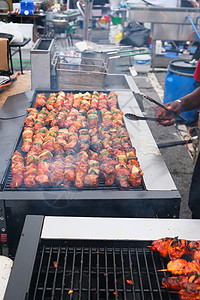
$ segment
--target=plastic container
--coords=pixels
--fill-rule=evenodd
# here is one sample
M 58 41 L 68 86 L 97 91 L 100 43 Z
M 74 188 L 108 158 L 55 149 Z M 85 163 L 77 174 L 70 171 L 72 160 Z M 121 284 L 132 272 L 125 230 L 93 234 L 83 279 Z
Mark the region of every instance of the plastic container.
M 150 71 L 151 65 L 151 56 L 147 54 L 143 54 L 145 55 L 138 55 L 134 56 L 134 67 L 137 72 L 142 73 L 146 73 Z
M 30 0 L 23 0 L 21 1 L 20 2 L 20 10 L 21 14 L 28 15 L 32 15 L 34 12 L 34 1 Z
M 157 40 L 156 43 L 156 51 L 155 49 L 156 54 L 159 54 L 157 55 L 162 54 L 162 44 L 161 40 Z
M 121 24 L 122 18 L 118 16 L 111 16 L 112 24 L 114 25 Z
M 110 4 L 111 10 L 117 10 L 119 8 L 120 4 L 120 0 L 109 0 Z
M 193 77 L 194 72 L 196 67 L 196 64 L 191 64 L 189 60 L 181 60 L 178 59 L 171 61 L 168 67 L 168 71 L 166 76 L 164 94 L 164 104 L 173 101 L 182 97 L 196 89 L 195 84 L 194 86 L 195 81 Z M 192 123 L 196 121 L 198 117 L 198 109 L 197 109 L 186 112 L 185 112 L 181 115 L 189 122 L 187 123 Z M 178 117 L 177 120 L 181 120 Z

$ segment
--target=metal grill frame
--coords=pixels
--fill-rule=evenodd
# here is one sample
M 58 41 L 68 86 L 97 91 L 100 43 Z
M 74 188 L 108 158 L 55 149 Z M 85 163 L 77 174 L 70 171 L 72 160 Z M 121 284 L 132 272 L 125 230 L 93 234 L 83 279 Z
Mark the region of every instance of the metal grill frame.
M 157 206 L 158 201 L 165 200 L 171 200 L 169 206 L 173 208 L 174 213 L 172 215 L 170 212 L 169 216 L 176 217 L 179 215 L 181 197 L 177 190 L 144 190 L 138 189 L 126 191 L 120 191 L 119 189 L 113 190 L 109 188 L 108 190 L 85 190 L 80 191 L 74 190 L 60 190 L 62 191 L 54 190 L 44 190 L 38 191 L 34 190 L 28 191 L 17 191 L 19 190 L 12 191 L 4 190 L 4 185 L 8 172 L 9 164 L 8 164 L 1 182 L 1 186 L 0 199 L 3 199 L 7 201 L 18 200 L 27 200 L 25 201 L 34 200 L 34 201 L 41 200 L 53 201 L 62 200 L 68 201 L 75 200 L 91 200 L 95 201 L 108 199 L 107 203 L 113 200 L 127 200 L 128 202 L 132 200 L 136 200 L 140 199 L 140 203 L 143 207 L 142 200 L 149 200 L 155 202 L 152 206 L 158 207 Z M 38 93 L 43 93 L 58 92 L 58 90 L 44 90 L 39 89 L 34 91 L 28 107 L 32 106 L 35 100 Z M 21 125 L 18 129 L 16 140 L 14 144 L 13 151 L 17 146 L 20 138 L 25 118 L 24 116 L 21 120 Z M 80 92 L 86 92 L 86 90 L 77 89 L 79 90 L 66 89 L 64 92 L 71 92 L 75 93 Z M 109 93 L 112 90 L 104 90 L 98 89 L 99 92 Z M 168 209 L 168 203 L 162 203 L 164 210 Z M 88 92 L 91 92 L 95 89 L 87 89 Z
M 153 253 L 146 247 L 149 242 L 138 242 L 130 241 L 112 242 L 109 246 L 109 241 L 72 241 L 62 240 L 61 247 L 57 246 L 60 240 L 56 241 L 52 247 L 52 240 L 44 240 L 44 246 L 40 238 L 44 217 L 42 216 L 27 216 L 15 260 L 13 269 L 9 281 L 4 300 L 17 299 L 23 300 L 27 299 L 31 300 L 38 299 L 44 300 L 55 299 L 102 299 L 107 300 L 111 299 L 136 300 L 179 300 L 178 293 L 166 291 L 161 289 L 161 281 L 164 273 L 158 274 L 157 269 L 166 267 L 167 260 L 163 260 L 157 253 Z M 35 285 L 31 286 L 31 281 L 35 263 L 37 266 L 38 274 L 34 274 L 34 282 L 39 288 L 35 289 Z M 71 273 L 67 281 L 65 276 L 68 271 L 68 267 L 67 255 L 69 256 Z M 43 260 L 46 260 L 45 264 L 47 268 L 43 272 L 43 280 L 40 278 Z M 56 283 L 59 271 L 61 274 L 61 286 L 57 288 Z M 84 286 L 84 274 L 87 269 L 86 276 L 90 278 L 87 282 L 87 287 Z M 84 266 L 85 254 L 88 258 L 88 269 Z M 62 255 L 63 273 L 60 269 L 59 260 Z M 132 280 L 134 285 L 128 284 L 126 280 Z M 101 254 L 105 260 L 102 268 L 102 261 Z M 39 258 L 37 258 L 37 252 L 40 247 Z M 75 275 L 79 277 L 75 284 Z M 58 267 L 53 265 L 54 260 Z M 23 263 L 23 272 L 20 271 Z M 138 245 L 145 248 L 137 248 Z M 70 289 L 74 292 L 69 294 Z M 104 283 L 102 288 L 102 279 Z

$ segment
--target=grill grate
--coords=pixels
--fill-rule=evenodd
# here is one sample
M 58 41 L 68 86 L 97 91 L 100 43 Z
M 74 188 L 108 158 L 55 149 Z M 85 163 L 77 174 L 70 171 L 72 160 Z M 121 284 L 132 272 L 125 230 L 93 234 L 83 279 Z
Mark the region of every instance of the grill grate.
M 166 291 L 161 288 L 161 283 L 163 275 L 156 270 L 166 267 L 166 262 L 158 254 L 152 253 L 149 249 L 132 247 L 130 243 L 128 247 L 120 246 L 113 245 L 95 246 L 90 242 L 88 246 L 85 241 L 81 244 L 79 240 L 79 245 L 73 241 L 56 241 L 50 241 L 45 245 L 44 241 L 40 244 L 36 259 L 28 298 L 29 300 L 40 299 L 61 299 L 104 300 L 108 299 L 129 300 L 174 300 L 179 299 L 178 293 Z M 98 240 L 95 245 L 99 244 Z

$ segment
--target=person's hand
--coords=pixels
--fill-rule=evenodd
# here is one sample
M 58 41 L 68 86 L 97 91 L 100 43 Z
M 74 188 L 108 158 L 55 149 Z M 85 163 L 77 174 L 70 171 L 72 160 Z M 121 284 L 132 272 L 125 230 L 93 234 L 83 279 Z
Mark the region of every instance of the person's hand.
M 165 107 L 169 110 L 168 111 L 162 108 L 160 108 L 156 114 L 156 118 L 164 119 L 168 119 L 169 120 L 164 120 L 156 121 L 156 125 L 160 125 L 167 126 L 171 125 L 175 123 L 176 119 L 177 116 L 174 113 L 180 114 L 182 109 L 182 107 L 181 103 L 174 101 L 175 102 L 170 102 L 166 104 L 165 103 Z
M 191 1 L 193 5 L 195 8 L 199 8 L 199 4 L 198 1 L 194 0 Z

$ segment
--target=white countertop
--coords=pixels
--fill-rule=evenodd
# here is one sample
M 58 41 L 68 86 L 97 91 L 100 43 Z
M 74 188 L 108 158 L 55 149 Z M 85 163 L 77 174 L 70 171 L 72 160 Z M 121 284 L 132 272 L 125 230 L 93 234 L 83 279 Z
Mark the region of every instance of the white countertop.
M 73 239 L 106 240 L 138 240 L 143 241 L 153 240 L 165 237 L 177 237 L 188 240 L 200 240 L 200 220 L 182 219 L 158 219 L 136 218 L 121 218 L 77 217 L 49 217 L 51 216 L 45 218 L 41 238 L 48 239 L 52 238 L 55 239 Z

